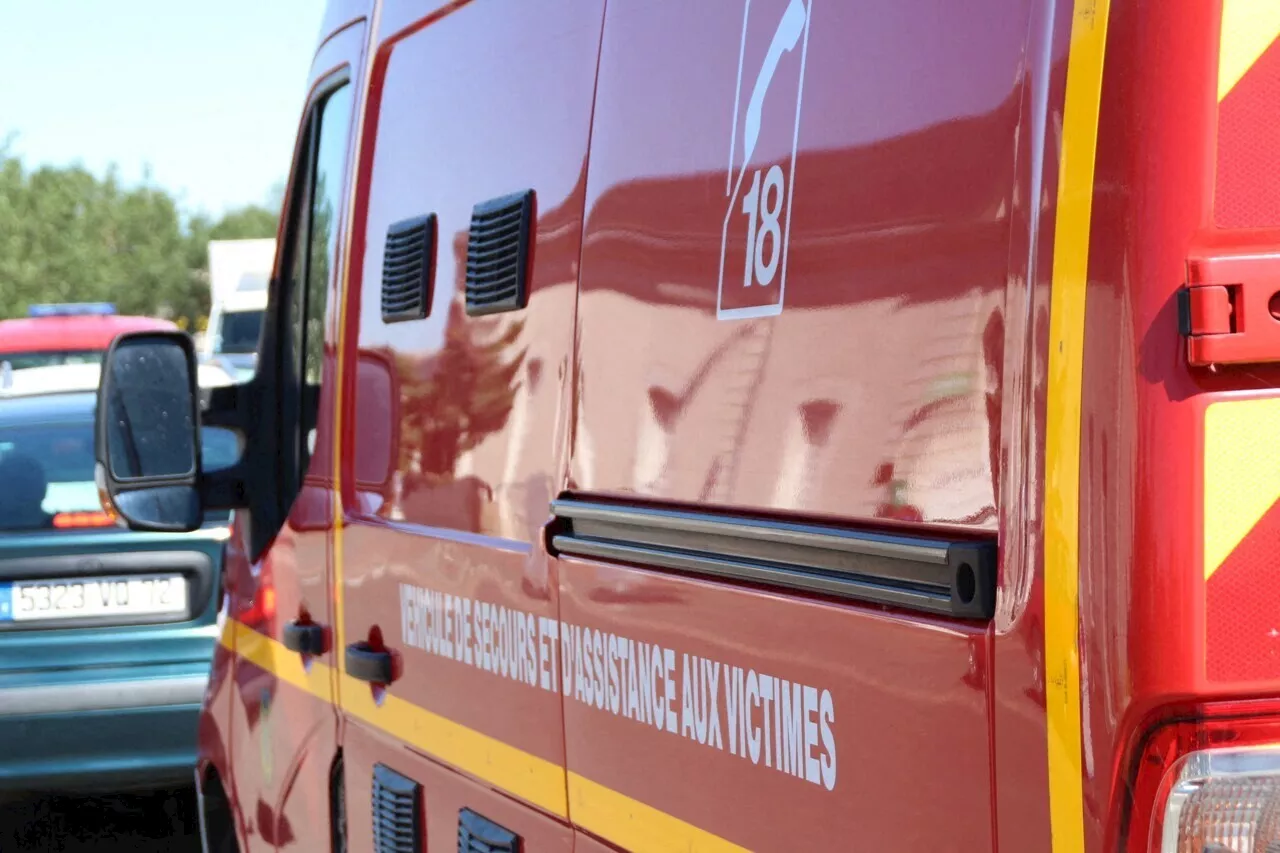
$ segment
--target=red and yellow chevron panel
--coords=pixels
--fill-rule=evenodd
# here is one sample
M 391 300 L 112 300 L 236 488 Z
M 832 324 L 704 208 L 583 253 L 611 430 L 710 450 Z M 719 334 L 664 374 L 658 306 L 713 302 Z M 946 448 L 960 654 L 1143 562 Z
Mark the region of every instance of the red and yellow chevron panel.
M 1280 0 L 1224 0 L 1218 87 L 1218 140 L 1214 218 L 1217 228 L 1229 229 L 1280 226 L 1280 178 L 1274 177 L 1280 145 Z
M 1206 600 L 1206 677 L 1213 682 L 1236 682 L 1280 679 L 1280 442 L 1280 397 L 1214 402 L 1206 408 L 1204 427 L 1203 511 Z

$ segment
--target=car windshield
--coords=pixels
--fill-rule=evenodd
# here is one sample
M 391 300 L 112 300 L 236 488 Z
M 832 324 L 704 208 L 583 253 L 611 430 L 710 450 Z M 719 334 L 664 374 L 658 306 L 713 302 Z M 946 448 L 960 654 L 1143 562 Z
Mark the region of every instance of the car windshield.
M 219 333 L 219 353 L 256 353 L 265 311 L 260 310 L 227 312 L 222 315 Z
M 97 514 L 102 510 L 94 480 L 94 437 L 92 420 L 76 420 L 14 424 L 4 422 L 4 403 L 0 402 L 0 513 L 0 530 L 14 531 L 76 526 L 75 519 L 79 514 Z M 233 465 L 240 454 L 235 433 L 220 428 L 204 427 L 202 434 L 202 462 L 205 470 L 215 470 Z M 227 512 L 206 513 L 206 523 L 225 522 Z
M 91 350 L 87 351 L 77 350 L 51 351 L 6 353 L 0 352 L 0 363 L 8 362 L 13 370 L 18 370 L 35 367 L 74 364 L 101 364 L 104 355 L 103 351 Z

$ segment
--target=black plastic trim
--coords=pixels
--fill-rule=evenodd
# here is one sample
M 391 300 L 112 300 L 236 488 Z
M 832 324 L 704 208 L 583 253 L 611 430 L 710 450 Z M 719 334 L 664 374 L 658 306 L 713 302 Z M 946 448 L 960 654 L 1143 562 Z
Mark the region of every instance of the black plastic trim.
M 395 222 L 388 227 L 384 249 L 381 289 L 381 316 L 384 324 L 425 319 L 429 315 L 437 238 L 437 225 L 435 213 Z
M 535 215 L 535 193 L 531 189 L 478 203 L 473 209 L 468 238 L 465 277 L 465 307 L 467 315 L 478 316 L 523 309 L 527 304 L 529 271 Z
M 323 626 L 313 623 L 301 623 L 294 621 L 286 624 L 282 630 L 282 644 L 291 651 L 308 656 L 318 656 L 324 654 L 327 650 L 327 635 Z
M 391 652 L 372 649 L 367 642 L 361 641 L 347 646 L 345 652 L 345 663 L 348 674 L 357 679 L 374 684 L 389 685 L 394 679 L 394 661 Z
M 198 491 L 201 475 L 200 394 L 197 381 L 197 362 L 193 338 L 184 331 L 147 330 L 122 333 L 112 340 L 103 357 L 101 378 L 95 401 L 95 477 L 100 477 L 99 487 L 104 488 L 129 528 L 171 532 L 188 532 L 199 528 L 203 520 Z M 111 459 L 108 424 L 117 416 L 115 401 L 119 394 L 113 364 L 122 350 L 149 341 L 168 341 L 181 349 L 187 366 L 187 388 L 191 404 L 189 418 L 194 430 L 192 468 L 180 474 L 124 476 L 116 471 Z M 158 516 L 150 520 L 131 516 L 127 507 L 131 500 L 140 496 L 149 497 L 157 504 L 165 506 L 164 513 L 184 511 L 180 521 L 162 522 Z
M 372 799 L 373 845 L 375 853 L 416 853 L 423 849 L 423 821 L 422 788 L 420 784 L 382 764 L 375 764 L 373 770 Z
M 552 552 L 623 562 L 883 604 L 958 618 L 988 620 L 995 614 L 996 548 L 994 541 L 960 541 L 930 537 L 890 535 L 842 528 L 723 515 L 612 504 L 575 499 L 552 501 L 555 520 L 549 542 Z
M 522 845 L 520 836 L 470 809 L 464 808 L 459 811 L 458 845 L 458 853 L 521 853 Z
M 1190 291 L 1189 287 L 1182 287 L 1176 293 L 1176 300 L 1178 319 L 1179 334 L 1185 337 L 1192 335 L 1190 304 Z

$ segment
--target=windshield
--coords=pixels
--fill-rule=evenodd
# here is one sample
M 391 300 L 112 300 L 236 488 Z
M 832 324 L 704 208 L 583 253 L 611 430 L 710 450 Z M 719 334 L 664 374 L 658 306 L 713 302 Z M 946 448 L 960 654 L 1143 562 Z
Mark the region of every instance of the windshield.
M 264 314 L 262 310 L 228 312 L 223 314 L 219 331 L 218 353 L 254 353 L 257 349 Z
M 8 362 L 14 370 L 36 367 L 71 364 L 101 364 L 104 355 L 104 351 L 91 351 L 69 350 L 65 351 L 0 353 L 0 363 Z
M 0 420 L 0 519 L 0 530 L 33 530 L 76 525 L 56 523 L 57 517 L 70 518 L 73 514 L 100 513 L 102 509 L 94 481 L 95 465 L 93 423 L 89 420 L 7 425 Z M 233 465 L 239 456 L 238 441 L 234 433 L 222 428 L 204 427 L 202 433 L 202 462 L 205 470 L 215 470 Z M 206 523 L 226 521 L 227 512 L 206 513 Z

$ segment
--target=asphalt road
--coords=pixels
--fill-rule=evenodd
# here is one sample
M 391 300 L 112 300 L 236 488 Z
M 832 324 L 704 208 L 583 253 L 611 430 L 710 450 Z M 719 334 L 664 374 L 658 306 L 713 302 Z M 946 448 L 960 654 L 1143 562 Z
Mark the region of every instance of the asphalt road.
M 189 790 L 165 794 L 84 798 L 64 797 L 11 801 L 0 804 L 0 853 L 15 851 L 56 851 L 60 853 L 83 853 L 124 850 L 148 853 L 167 851 L 196 853 L 200 850 L 193 792 Z

